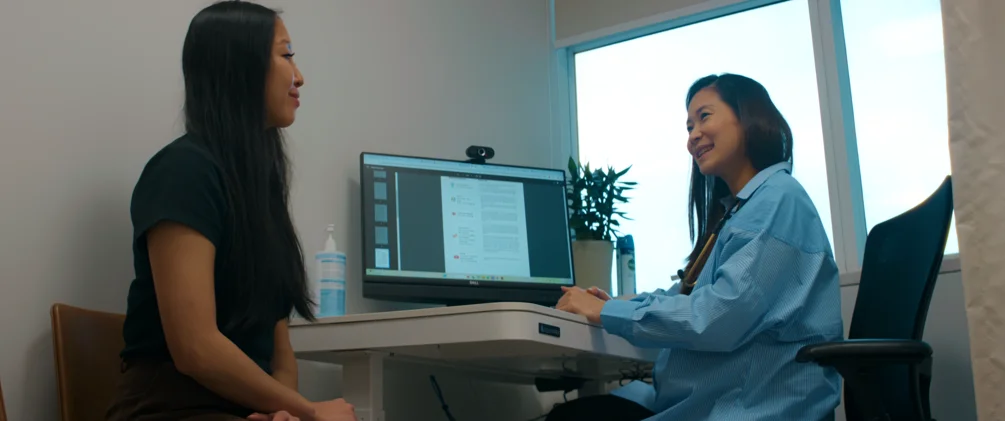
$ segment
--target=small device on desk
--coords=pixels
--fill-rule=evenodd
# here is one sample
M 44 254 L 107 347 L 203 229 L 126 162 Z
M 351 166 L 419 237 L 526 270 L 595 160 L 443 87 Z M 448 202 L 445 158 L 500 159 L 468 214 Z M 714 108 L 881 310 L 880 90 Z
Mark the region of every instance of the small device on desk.
M 451 305 L 493 302 L 524 302 L 553 306 L 562 295 L 560 287 L 574 285 L 570 234 L 565 194 L 565 172 L 557 170 L 369 153 L 362 153 L 361 157 L 363 292 L 364 297 L 397 301 L 439 303 Z

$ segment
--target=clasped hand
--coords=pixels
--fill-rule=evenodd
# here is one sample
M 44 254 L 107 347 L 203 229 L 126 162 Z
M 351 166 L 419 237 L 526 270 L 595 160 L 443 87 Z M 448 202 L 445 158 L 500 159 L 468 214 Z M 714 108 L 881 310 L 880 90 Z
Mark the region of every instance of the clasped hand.
M 576 314 L 583 315 L 592 323 L 600 323 L 600 314 L 605 302 L 611 299 L 610 295 L 601 289 L 594 287 L 585 290 L 578 287 L 562 287 L 563 295 L 556 306 L 557 309 Z
M 331 401 L 318 402 L 313 404 L 315 415 L 314 417 L 315 421 L 357 421 L 353 405 L 348 403 L 342 399 L 329 400 Z M 247 418 L 250 421 L 301 421 L 301 419 L 292 415 L 285 410 L 270 414 L 255 413 Z

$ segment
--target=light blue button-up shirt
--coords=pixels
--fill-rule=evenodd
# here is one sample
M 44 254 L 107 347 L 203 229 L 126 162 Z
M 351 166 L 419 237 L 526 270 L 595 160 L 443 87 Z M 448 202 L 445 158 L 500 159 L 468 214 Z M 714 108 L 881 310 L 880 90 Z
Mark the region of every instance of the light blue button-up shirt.
M 636 381 L 611 393 L 638 402 L 658 414 L 651 421 L 691 421 L 830 420 L 840 399 L 840 378 L 838 372 L 810 363 L 795 363 L 796 352 L 805 345 L 843 338 L 838 271 L 828 238 L 814 206 L 804 189 L 790 174 L 791 164 L 781 162 L 758 173 L 736 196 L 747 202 L 726 222 L 691 295 L 680 295 L 677 287 L 641 295 L 629 300 L 608 300 L 601 313 L 602 326 L 609 332 L 621 336 L 636 346 L 662 349 L 655 364 L 652 385 Z

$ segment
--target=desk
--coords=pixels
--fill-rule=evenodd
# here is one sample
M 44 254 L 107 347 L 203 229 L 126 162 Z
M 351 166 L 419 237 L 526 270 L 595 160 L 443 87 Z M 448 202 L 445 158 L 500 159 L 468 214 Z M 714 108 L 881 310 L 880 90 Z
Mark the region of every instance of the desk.
M 483 379 L 514 383 L 533 384 L 535 378 L 579 377 L 588 381 L 579 394 L 584 395 L 603 393 L 605 383 L 622 379 L 622 370 L 650 366 L 659 350 L 636 348 L 622 338 L 607 333 L 599 326 L 590 324 L 584 317 L 542 306 L 523 303 L 492 303 L 486 304 L 350 315 L 319 320 L 315 323 L 293 322 L 290 331 L 292 345 L 299 359 L 340 364 L 343 368 L 344 397 L 356 407 L 359 421 L 384 421 L 383 381 L 385 364 L 403 362 L 449 367 Z

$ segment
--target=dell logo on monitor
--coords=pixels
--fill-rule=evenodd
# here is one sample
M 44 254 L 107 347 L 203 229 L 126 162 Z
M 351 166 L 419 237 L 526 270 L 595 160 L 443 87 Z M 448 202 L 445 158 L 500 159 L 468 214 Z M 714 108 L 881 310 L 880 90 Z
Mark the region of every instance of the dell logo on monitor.
M 470 281 L 469 280 L 469 285 L 476 286 L 480 285 L 479 284 L 477 281 L 472 281 L 474 280 Z

